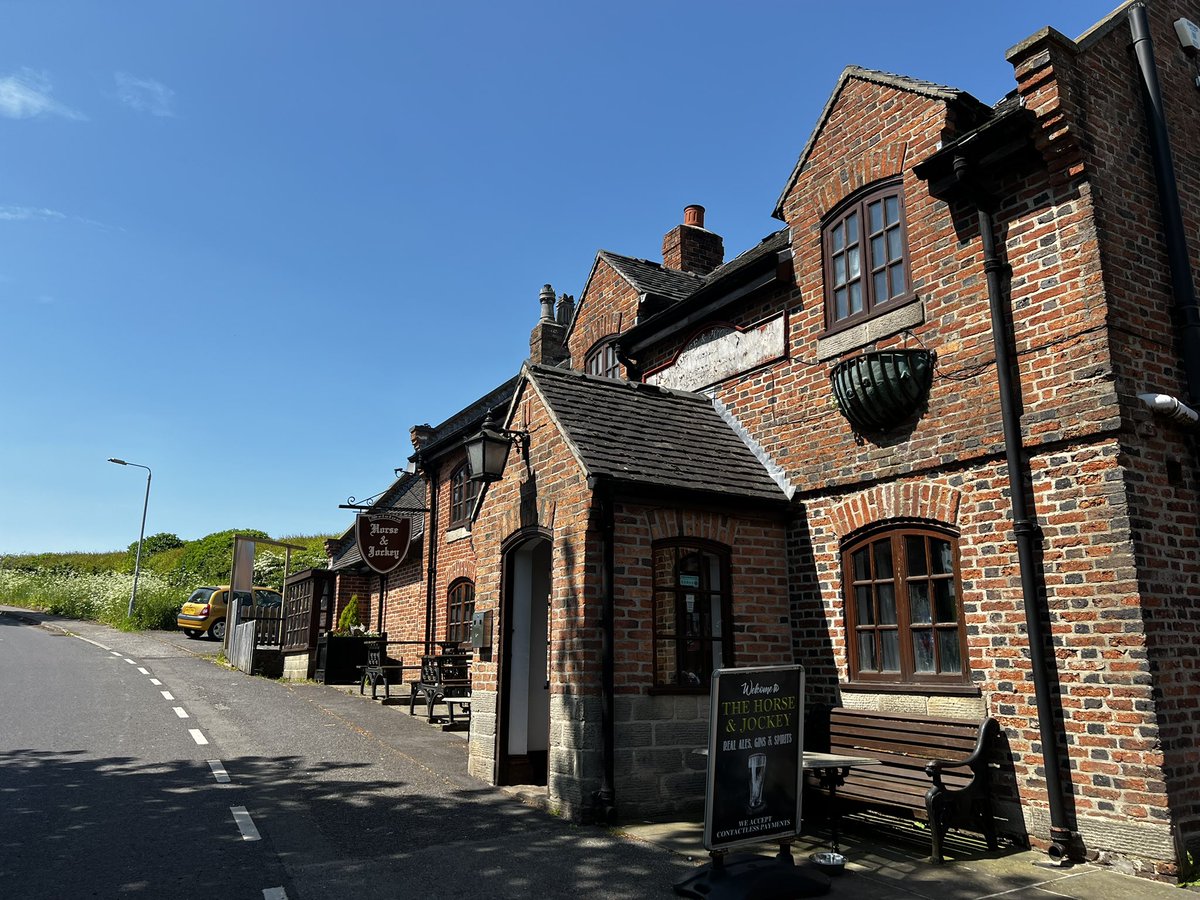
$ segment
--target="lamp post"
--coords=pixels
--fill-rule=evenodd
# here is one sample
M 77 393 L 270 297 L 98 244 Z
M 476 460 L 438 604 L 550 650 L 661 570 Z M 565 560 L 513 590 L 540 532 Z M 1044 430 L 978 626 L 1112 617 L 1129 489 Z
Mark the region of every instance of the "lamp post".
M 148 473 L 142 519 L 137 552 L 135 560 L 135 568 L 133 584 L 127 614 L 130 619 L 133 615 L 140 569 L 140 559 L 144 537 L 145 524 L 152 474 L 150 467 L 115 458 L 108 458 L 108 462 L 124 466 L 132 466 L 145 469 Z

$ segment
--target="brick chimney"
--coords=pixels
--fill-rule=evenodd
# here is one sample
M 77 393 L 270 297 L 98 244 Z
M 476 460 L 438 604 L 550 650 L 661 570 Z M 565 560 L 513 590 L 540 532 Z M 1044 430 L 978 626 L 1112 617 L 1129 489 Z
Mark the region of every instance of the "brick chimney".
M 722 264 L 724 254 L 723 241 L 720 236 L 704 228 L 704 207 L 697 205 L 688 205 L 684 212 L 684 222 L 667 233 L 663 240 L 663 265 L 668 268 L 685 271 L 704 276 Z
M 534 364 L 557 365 L 565 361 L 569 356 L 565 347 L 566 325 L 558 321 L 555 316 L 555 293 L 551 285 L 545 284 L 540 293 L 539 298 L 541 311 L 539 320 L 531 332 L 530 345 L 530 362 Z
M 428 424 L 413 425 L 410 430 L 410 440 L 415 451 L 419 451 L 424 443 L 433 435 L 434 429 Z

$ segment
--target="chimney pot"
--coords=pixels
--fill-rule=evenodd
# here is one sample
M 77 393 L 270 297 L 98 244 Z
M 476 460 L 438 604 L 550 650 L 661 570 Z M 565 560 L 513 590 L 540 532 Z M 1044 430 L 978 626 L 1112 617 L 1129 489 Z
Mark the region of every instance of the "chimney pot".
M 704 219 L 705 209 L 702 205 L 693 204 L 685 207 L 684 214 L 684 224 L 691 226 L 702 228 L 704 227 Z
M 541 290 L 539 299 L 541 306 L 541 321 L 552 321 L 554 317 L 555 293 L 550 284 L 545 284 Z

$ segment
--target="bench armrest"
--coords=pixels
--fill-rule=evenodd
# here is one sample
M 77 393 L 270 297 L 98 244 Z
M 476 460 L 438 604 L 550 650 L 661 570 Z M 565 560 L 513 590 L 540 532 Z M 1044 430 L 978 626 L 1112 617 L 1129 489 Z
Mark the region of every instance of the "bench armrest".
M 946 790 L 942 782 L 942 769 L 970 768 L 974 776 L 972 781 L 988 774 L 988 760 L 992 743 L 999 731 L 999 725 L 995 719 L 988 717 L 981 724 L 976 746 L 969 756 L 961 760 L 952 760 L 936 759 L 927 763 L 924 770 L 939 790 Z

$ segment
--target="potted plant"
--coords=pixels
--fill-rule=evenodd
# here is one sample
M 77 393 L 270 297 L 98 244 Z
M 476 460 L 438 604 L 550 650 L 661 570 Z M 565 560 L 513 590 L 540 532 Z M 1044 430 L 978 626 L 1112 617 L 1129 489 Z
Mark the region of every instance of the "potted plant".
M 386 634 L 370 634 L 362 624 L 359 617 L 359 601 L 357 595 L 353 595 L 340 616 L 335 631 L 318 636 L 315 680 L 328 684 L 354 684 L 362 678 L 362 667 L 366 665 L 366 645 L 369 640 L 386 640 Z

